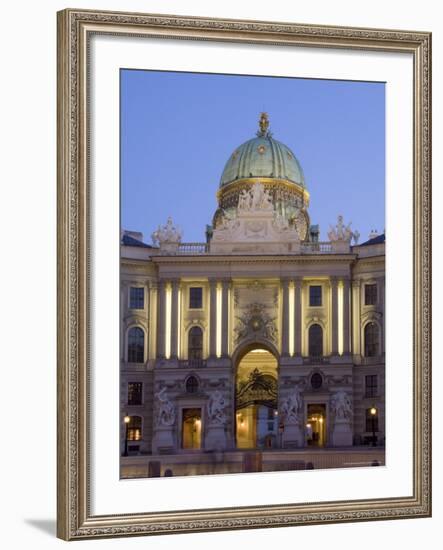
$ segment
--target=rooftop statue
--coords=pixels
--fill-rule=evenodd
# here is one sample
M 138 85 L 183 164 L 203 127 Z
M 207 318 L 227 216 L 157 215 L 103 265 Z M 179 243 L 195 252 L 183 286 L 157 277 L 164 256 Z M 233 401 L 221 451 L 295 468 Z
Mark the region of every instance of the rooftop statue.
M 152 235 L 152 240 L 155 245 L 172 244 L 170 243 L 176 244 L 180 243 L 182 238 L 182 231 L 179 227 L 174 225 L 171 217 L 168 217 L 167 223 L 164 226 L 160 225 L 156 231 Z
M 352 229 L 351 231 L 350 227 L 352 222 L 345 226 L 343 222 L 343 216 L 339 214 L 337 223 L 335 227 L 330 226 L 330 230 L 328 233 L 328 237 L 331 242 L 338 241 L 345 241 L 350 242 L 353 235 Z

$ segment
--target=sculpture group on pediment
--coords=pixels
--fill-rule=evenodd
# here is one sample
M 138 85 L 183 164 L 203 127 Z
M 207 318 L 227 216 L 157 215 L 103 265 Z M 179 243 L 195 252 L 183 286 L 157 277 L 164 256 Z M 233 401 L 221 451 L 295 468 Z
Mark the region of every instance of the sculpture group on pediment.
M 265 189 L 261 182 L 257 182 L 253 184 L 252 188 L 248 190 L 244 189 L 240 192 L 238 203 L 238 211 L 243 212 L 265 211 L 269 211 L 273 210 L 273 204 L 272 197 L 269 191 Z

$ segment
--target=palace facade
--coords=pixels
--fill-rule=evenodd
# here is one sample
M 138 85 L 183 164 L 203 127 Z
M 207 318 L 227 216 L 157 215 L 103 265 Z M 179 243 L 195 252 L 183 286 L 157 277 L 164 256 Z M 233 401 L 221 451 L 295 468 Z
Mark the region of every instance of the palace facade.
M 319 227 L 310 223 L 309 194 L 301 166 L 290 148 L 273 138 L 266 113 L 261 114 L 257 136 L 236 148 L 225 165 L 217 194 L 218 205 L 203 243 L 186 243 L 171 219 L 152 234 L 153 244 L 146 244 L 141 234 L 123 230 L 121 245 L 121 447 L 123 455 L 175 455 L 213 451 L 240 452 L 250 449 L 265 451 L 347 448 L 385 445 L 385 340 L 385 236 L 372 234 L 368 240 L 358 245 L 359 235 L 339 216 L 336 225 L 328 230 L 328 241 L 319 241 Z

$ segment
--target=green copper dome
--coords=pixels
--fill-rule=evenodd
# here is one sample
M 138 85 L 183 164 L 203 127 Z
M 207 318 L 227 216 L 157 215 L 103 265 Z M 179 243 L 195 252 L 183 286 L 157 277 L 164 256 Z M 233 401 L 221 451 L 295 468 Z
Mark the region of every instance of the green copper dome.
M 296 183 L 305 189 L 305 183 L 303 171 L 297 159 L 291 150 L 284 144 L 274 139 L 268 130 L 269 121 L 266 113 L 262 113 L 260 120 L 260 128 L 256 137 L 245 142 L 235 150 L 227 162 L 223 171 L 220 182 L 220 189 L 237 180 L 260 177 L 286 180 Z

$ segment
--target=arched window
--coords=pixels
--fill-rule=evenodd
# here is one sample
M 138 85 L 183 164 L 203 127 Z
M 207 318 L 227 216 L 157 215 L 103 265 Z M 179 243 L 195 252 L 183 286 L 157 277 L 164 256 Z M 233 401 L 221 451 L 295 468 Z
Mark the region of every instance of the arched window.
M 197 393 L 199 388 L 199 383 L 196 377 L 191 375 L 186 381 L 186 392 L 189 393 Z
M 318 324 L 314 324 L 309 327 L 309 357 L 319 357 L 323 355 L 323 332 L 322 327 Z
M 144 331 L 139 327 L 134 327 L 129 330 L 128 335 L 128 362 L 139 363 L 144 363 Z
M 142 418 L 139 416 L 130 416 L 130 420 L 128 424 L 127 433 L 127 441 L 138 441 L 142 439 Z
M 193 361 L 197 362 L 202 360 L 203 356 L 203 332 L 201 328 L 197 326 L 193 326 L 189 331 L 188 336 L 188 357 L 189 361 Z
M 378 355 L 379 351 L 379 332 L 377 324 L 373 322 L 366 323 L 364 330 L 364 351 L 366 357 L 373 357 Z

